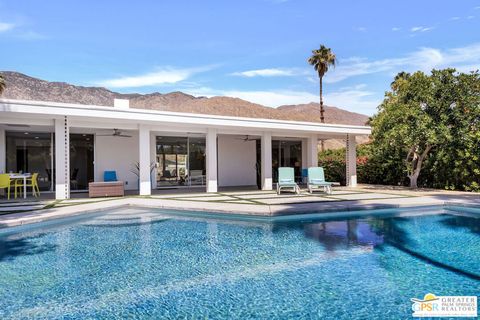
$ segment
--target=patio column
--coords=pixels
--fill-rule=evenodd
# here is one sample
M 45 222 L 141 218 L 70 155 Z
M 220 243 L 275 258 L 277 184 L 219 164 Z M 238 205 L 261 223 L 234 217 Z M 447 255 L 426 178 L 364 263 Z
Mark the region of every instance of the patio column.
M 218 188 L 217 177 L 217 130 L 213 128 L 209 128 L 207 131 L 206 140 L 206 182 L 207 186 L 206 191 L 209 192 L 217 192 Z
M 0 173 L 6 173 L 6 138 L 5 131 L 4 129 L 0 129 Z
M 312 135 L 308 137 L 307 142 L 307 167 L 317 167 L 318 165 L 318 139 L 317 135 Z
M 261 138 L 261 174 L 262 190 L 272 190 L 272 137 L 270 132 L 264 132 Z
M 346 185 L 350 187 L 357 187 L 357 182 L 356 159 L 356 144 L 355 135 L 347 134 L 346 145 Z
M 151 173 L 151 187 L 154 191 L 157 187 L 157 178 L 156 180 L 157 174 L 157 168 L 156 163 L 157 165 L 156 158 L 156 135 L 152 133 L 150 135 L 150 158 L 153 163 L 154 167 L 152 172 Z
M 69 125 L 67 115 L 62 118 L 54 120 L 55 134 L 55 196 L 56 200 L 70 199 L 70 169 L 69 171 L 70 156 Z
M 149 128 L 143 125 L 139 125 L 139 171 L 139 195 L 151 195 L 151 190 L 150 167 L 150 132 Z

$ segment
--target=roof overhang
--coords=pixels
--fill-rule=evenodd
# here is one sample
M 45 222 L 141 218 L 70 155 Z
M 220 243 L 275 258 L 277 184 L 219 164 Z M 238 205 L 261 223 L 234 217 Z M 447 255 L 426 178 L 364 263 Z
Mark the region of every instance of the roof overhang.
M 184 113 L 138 109 L 119 109 L 112 107 L 51 102 L 20 100 L 0 99 L 0 123 L 8 123 L 14 119 L 34 122 L 49 121 L 53 119 L 68 116 L 71 121 L 71 125 L 82 127 L 94 126 L 106 127 L 122 124 L 133 129 L 140 124 L 152 126 L 152 130 L 161 127 L 166 129 L 171 128 L 214 128 L 229 132 L 239 132 L 252 131 L 257 132 L 268 131 L 287 134 L 294 132 L 306 134 L 333 135 L 332 136 L 348 134 L 357 135 L 368 135 L 372 132 L 369 126 L 361 126 L 326 124 L 319 123 L 250 118 Z

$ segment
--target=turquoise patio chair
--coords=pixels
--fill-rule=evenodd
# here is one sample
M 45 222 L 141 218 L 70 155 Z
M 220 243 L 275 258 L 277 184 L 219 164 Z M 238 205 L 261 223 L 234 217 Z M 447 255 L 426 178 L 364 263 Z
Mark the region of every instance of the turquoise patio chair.
M 299 186 L 297 184 L 294 179 L 294 168 L 288 167 L 280 167 L 278 170 L 277 194 L 280 194 L 282 189 L 285 188 L 292 188 L 295 193 L 299 194 L 300 192 Z
M 308 169 L 308 181 L 307 185 L 309 193 L 313 193 L 313 189 L 318 189 L 323 188 L 323 191 L 327 193 L 327 194 L 331 194 L 332 190 L 332 183 L 330 182 L 325 181 L 324 170 L 322 167 L 311 167 L 309 168 Z

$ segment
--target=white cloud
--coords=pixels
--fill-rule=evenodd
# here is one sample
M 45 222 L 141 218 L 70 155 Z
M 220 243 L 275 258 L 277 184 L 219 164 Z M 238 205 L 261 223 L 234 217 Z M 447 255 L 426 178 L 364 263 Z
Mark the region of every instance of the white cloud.
M 471 15 L 469 16 L 467 16 L 466 19 L 470 20 L 475 18 L 475 16 Z
M 357 27 L 356 30 L 360 32 L 366 32 L 367 30 L 367 28 L 365 27 Z
M 474 10 L 480 10 L 480 6 L 476 6 L 475 8 L 474 6 Z
M 429 31 L 434 29 L 434 27 L 417 26 L 410 28 L 411 33 L 412 32 L 424 32 Z
M 461 18 L 457 16 L 453 16 L 455 17 L 452 17 L 448 20 L 453 21 L 460 20 Z
M 391 30 L 395 32 L 399 31 L 402 29 L 398 27 L 393 27 Z
M 278 90 L 267 91 L 265 90 L 221 90 L 205 87 L 195 88 L 182 90 L 187 93 L 196 96 L 204 96 L 208 97 L 217 96 L 225 96 L 243 99 L 244 100 L 270 107 L 277 107 L 282 105 L 291 104 L 307 103 L 318 100 L 318 96 L 312 93 L 300 91 Z
M 13 29 L 14 27 L 15 29 L 15 24 L 12 23 L 0 22 L 0 32 L 5 32 Z
M 249 101 L 263 105 L 273 107 L 277 107 L 281 105 L 292 104 L 308 103 L 313 101 L 318 100 L 318 96 L 308 92 L 286 91 L 224 91 L 222 95 L 233 97 L 235 97 Z
M 413 72 L 419 70 L 427 72 L 434 68 L 442 68 L 453 67 L 463 71 L 467 67 L 475 65 L 480 65 L 480 43 L 476 43 L 468 46 L 444 50 L 425 47 L 402 57 L 382 59 L 380 60 L 370 60 L 362 58 L 349 58 L 326 75 L 325 82 L 330 83 L 338 82 L 352 77 L 377 73 L 383 73 L 394 74 L 401 71 Z
M 196 96 L 204 96 L 208 97 L 217 96 L 223 96 L 234 97 L 266 106 L 273 107 L 277 107 L 282 105 L 301 104 L 313 102 L 318 103 L 319 95 L 303 91 L 276 90 L 268 91 L 216 90 L 207 87 L 202 87 L 189 90 L 183 90 L 187 93 Z M 356 85 L 358 86 L 342 88 L 337 91 L 327 92 L 324 97 L 324 101 L 326 105 L 339 107 L 351 111 L 371 115 L 375 112 L 377 107 L 381 100 L 375 98 L 374 93 L 367 90 L 365 85 Z
M 20 33 L 16 35 L 16 37 L 25 40 L 41 40 L 49 38 L 44 35 L 33 31 L 25 31 L 27 32 Z
M 369 115 L 373 115 L 376 111 L 378 106 L 381 103 L 382 97 L 375 97 L 375 93 L 367 90 L 365 85 L 359 85 L 352 87 L 344 88 L 334 92 L 326 93 L 324 99 L 326 105 L 339 107 L 350 111 Z
M 174 84 L 185 80 L 198 73 L 210 70 L 213 68 L 211 67 L 187 68 L 182 69 L 170 67 L 162 67 L 164 68 L 159 68 L 155 71 L 137 76 L 127 76 L 99 81 L 97 84 L 103 86 L 111 88 L 126 88 L 143 87 L 170 84 Z
M 260 69 L 237 72 L 232 73 L 230 74 L 234 76 L 249 77 L 270 77 L 289 76 L 293 76 L 302 75 L 306 73 L 302 71 L 297 69 L 287 68 L 268 68 L 266 69 Z

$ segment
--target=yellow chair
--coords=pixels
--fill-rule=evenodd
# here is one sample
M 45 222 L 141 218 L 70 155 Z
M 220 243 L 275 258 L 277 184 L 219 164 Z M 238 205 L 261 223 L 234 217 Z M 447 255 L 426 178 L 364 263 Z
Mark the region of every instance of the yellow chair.
M 0 188 L 4 189 L 7 188 L 8 201 L 10 198 L 10 194 L 11 182 L 10 175 L 8 174 L 0 174 Z
M 39 194 L 40 196 L 40 192 L 38 184 L 38 173 L 33 173 L 31 178 L 27 178 L 26 181 L 26 188 L 31 187 L 32 189 L 32 194 L 37 198 Z M 16 179 L 15 182 L 15 199 L 17 196 L 17 188 L 20 188 L 20 194 L 22 194 L 23 187 L 24 187 L 23 183 L 23 179 Z

